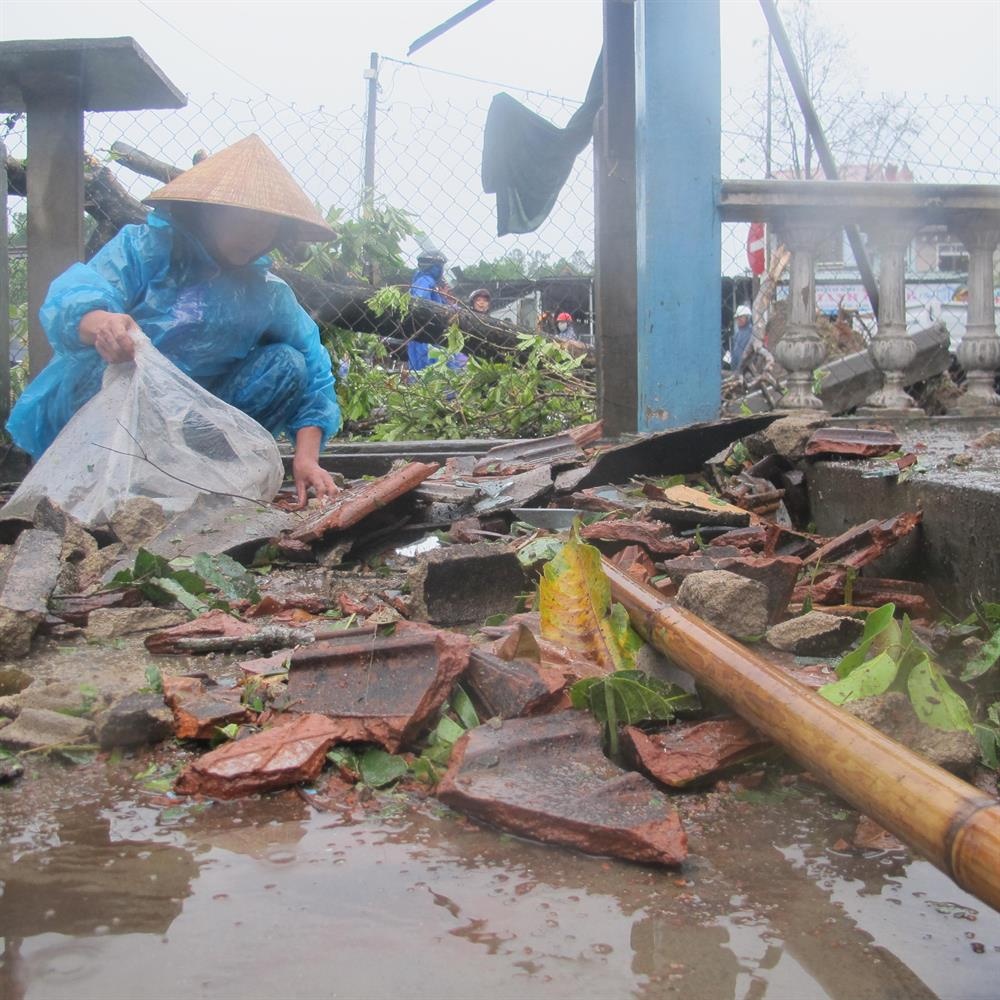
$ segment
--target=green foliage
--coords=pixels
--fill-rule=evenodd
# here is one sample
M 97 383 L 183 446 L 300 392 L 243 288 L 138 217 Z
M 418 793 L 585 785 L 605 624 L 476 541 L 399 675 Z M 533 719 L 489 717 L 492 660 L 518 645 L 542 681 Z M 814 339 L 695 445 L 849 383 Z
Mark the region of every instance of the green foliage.
M 511 361 L 487 360 L 471 356 L 465 369 L 456 371 L 446 366 L 447 357 L 464 349 L 462 333 L 453 325 L 446 349 L 431 349 L 433 363 L 408 381 L 402 373 L 380 368 L 375 352 L 361 354 L 346 347 L 346 337 L 336 336 L 330 340 L 336 357 L 350 360 L 348 376 L 338 379 L 338 397 L 346 421 L 375 421 L 368 435 L 373 440 L 451 439 L 493 437 L 536 437 L 557 433 L 594 419 L 595 401 L 593 386 L 577 375 L 583 359 L 571 357 L 557 342 L 532 335 L 521 335 L 518 352 Z M 368 302 L 373 309 L 396 310 L 410 299 L 393 289 L 383 289 Z M 371 340 L 362 342 L 362 351 L 371 351 Z
M 343 209 L 331 208 L 326 215 L 326 219 L 336 232 L 336 238 L 329 242 L 309 245 L 307 259 L 297 268 L 313 277 L 321 279 L 342 280 L 345 275 L 362 279 L 367 268 L 373 268 L 376 273 L 397 272 L 406 267 L 400 247 L 405 239 L 423 235 L 414 223 L 410 213 L 393 207 L 383 202 L 357 219 L 344 218 Z
M 618 726 L 647 721 L 671 721 L 679 709 L 696 709 L 699 705 L 697 697 L 674 685 L 663 682 L 637 670 L 618 670 L 600 677 L 588 677 L 576 682 L 570 689 L 571 702 L 574 708 L 588 710 L 604 725 L 605 739 L 612 757 L 618 755 Z
M 1000 626 L 998 626 L 984 644 L 980 650 L 966 665 L 960 678 L 964 681 L 973 681 L 983 676 L 995 666 L 1000 658 Z
M 476 728 L 481 722 L 467 694 L 460 686 L 456 685 L 449 703 L 445 704 L 438 722 L 428 739 L 428 745 L 410 766 L 411 773 L 419 780 L 431 785 L 437 784 L 448 763 L 455 743 L 470 729 Z
M 974 724 L 974 734 L 979 742 L 982 759 L 987 766 L 996 770 L 1000 770 L 1000 700 L 987 707 L 985 722 Z
M 940 668 L 932 661 L 930 653 L 914 635 L 907 615 L 898 623 L 894 617 L 895 607 L 891 602 L 870 613 L 867 617 L 861 644 L 841 660 L 837 668 L 838 680 L 821 688 L 819 694 L 838 705 L 892 690 L 906 692 L 918 717 L 927 725 L 943 731 L 973 731 L 973 722 L 967 703 L 949 684 Z
M 520 250 L 513 250 L 494 260 L 480 260 L 477 264 L 462 268 L 461 275 L 463 281 L 480 282 L 533 279 L 560 276 L 590 276 L 593 272 L 593 264 L 582 251 L 577 251 L 568 258 L 563 257 L 551 262 L 548 254 L 538 251 L 527 253 Z
M 400 757 L 389 753 L 382 749 L 372 747 L 363 752 L 358 759 L 359 768 L 362 781 L 371 788 L 382 788 L 395 782 L 405 775 L 408 769 L 406 762 Z
M 230 611 L 229 600 L 246 600 L 257 602 L 260 598 L 255 579 L 244 567 L 228 556 L 201 553 L 194 557 L 178 557 L 169 561 L 140 547 L 132 568 L 120 571 L 112 578 L 112 588 L 134 586 L 138 587 L 146 598 L 156 604 L 179 603 L 195 616 L 213 608 Z

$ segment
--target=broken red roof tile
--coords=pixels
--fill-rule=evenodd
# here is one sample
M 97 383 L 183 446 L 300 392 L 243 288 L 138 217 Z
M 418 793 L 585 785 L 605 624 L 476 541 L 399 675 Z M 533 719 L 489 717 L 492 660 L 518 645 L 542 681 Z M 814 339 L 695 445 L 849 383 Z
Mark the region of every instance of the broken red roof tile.
M 604 520 L 583 527 L 579 535 L 582 539 L 591 543 L 619 543 L 623 545 L 640 545 L 654 557 L 665 558 L 675 557 L 692 552 L 696 546 L 696 542 L 692 539 L 681 538 L 673 535 L 668 525 L 649 521 L 629 520 Z
M 468 732 L 455 745 L 449 769 L 438 787 L 437 796 L 449 806 L 516 834 L 601 855 L 609 855 L 639 862 L 675 865 L 683 861 L 687 853 L 687 839 L 678 816 L 666 796 L 641 774 L 621 770 L 603 755 L 600 724 L 582 712 L 570 711 L 506 721 L 499 729 L 484 725 Z
M 813 456 L 821 454 L 872 457 L 882 456 L 898 450 L 902 447 L 902 443 L 895 431 L 885 429 L 842 427 L 827 427 L 816 430 L 807 443 L 805 451 L 805 456 Z
M 837 563 L 841 566 L 860 568 L 869 564 L 904 537 L 912 532 L 921 522 L 922 512 L 903 512 L 884 520 L 873 519 L 856 526 L 827 542 L 803 560 L 804 565 Z
M 677 788 L 712 777 L 729 767 L 772 746 L 769 741 L 739 717 L 694 723 L 678 723 L 660 732 L 647 733 L 636 727 L 625 727 L 625 737 L 641 769 L 665 785 Z
M 315 778 L 323 768 L 326 752 L 336 738 L 336 725 L 322 715 L 309 714 L 243 739 L 227 743 L 196 760 L 183 771 L 175 783 L 175 790 L 182 794 L 199 794 L 221 799 L 230 799 L 277 789 Z
M 331 532 L 347 529 L 374 512 L 414 489 L 437 470 L 438 465 L 434 463 L 411 462 L 402 468 L 374 480 L 341 492 L 313 513 L 309 513 L 302 522 L 289 533 L 292 539 L 304 542 L 315 542 Z
M 145 646 L 151 653 L 158 654 L 176 653 L 182 651 L 178 643 L 187 639 L 217 637 L 243 638 L 252 634 L 258 626 L 240 620 L 221 610 L 214 610 L 199 616 L 191 621 L 151 634 L 145 640 Z
M 407 624 L 398 626 L 392 635 L 380 635 L 375 628 L 345 630 L 343 634 L 297 650 L 290 659 L 288 697 L 295 708 L 321 713 L 336 721 L 339 741 L 377 742 L 393 753 L 414 739 L 437 712 L 468 663 L 471 641 L 464 635 Z

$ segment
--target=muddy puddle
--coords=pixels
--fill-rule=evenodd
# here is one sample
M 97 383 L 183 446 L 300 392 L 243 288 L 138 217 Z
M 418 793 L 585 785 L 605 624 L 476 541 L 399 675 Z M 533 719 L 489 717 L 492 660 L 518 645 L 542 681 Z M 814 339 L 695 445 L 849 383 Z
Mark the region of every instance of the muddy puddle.
M 0 789 L 0 996 L 7 1000 L 80 998 L 518 997 L 872 998 L 995 998 L 1000 977 L 1000 916 L 963 893 L 929 865 L 905 855 L 858 855 L 833 849 L 853 828 L 856 815 L 806 781 L 787 788 L 774 781 L 759 791 L 682 799 L 693 855 L 680 872 L 655 870 L 527 843 L 472 824 L 434 802 L 397 795 L 380 796 L 352 812 L 316 810 L 320 797 L 292 792 L 232 803 L 187 804 L 141 787 L 137 772 L 155 773 L 156 756 L 67 767 L 37 762 L 16 786 Z

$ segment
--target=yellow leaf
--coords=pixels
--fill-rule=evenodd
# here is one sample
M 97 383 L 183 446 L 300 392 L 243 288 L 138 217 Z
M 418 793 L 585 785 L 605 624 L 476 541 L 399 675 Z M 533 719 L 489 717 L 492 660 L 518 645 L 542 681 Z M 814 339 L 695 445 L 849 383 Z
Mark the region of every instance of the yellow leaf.
M 574 529 L 572 537 L 552 560 L 545 565 L 539 587 L 539 606 L 542 637 L 566 646 L 574 656 L 592 662 L 608 672 L 618 669 L 630 669 L 634 663 L 634 649 L 641 643 L 621 617 L 612 615 L 610 584 L 602 569 L 600 554 L 597 549 L 581 542 Z

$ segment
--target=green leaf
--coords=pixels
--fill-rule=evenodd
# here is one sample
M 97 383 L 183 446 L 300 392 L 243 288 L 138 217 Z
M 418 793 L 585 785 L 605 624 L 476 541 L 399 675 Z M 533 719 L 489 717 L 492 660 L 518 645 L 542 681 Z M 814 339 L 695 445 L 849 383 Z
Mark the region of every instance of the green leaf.
M 480 723 L 479 717 L 467 693 L 460 686 L 456 686 L 451 699 L 451 706 L 467 730 L 477 727 Z
M 986 766 L 995 770 L 1000 770 L 1000 730 L 988 725 L 977 723 L 974 726 L 974 734 L 979 744 L 982 760 Z
M 862 641 L 870 640 L 885 630 L 894 617 L 896 606 L 892 603 L 887 603 L 872 611 L 866 617 Z
M 483 623 L 484 626 L 498 626 L 503 624 L 507 621 L 508 615 L 500 613 L 489 616 L 485 619 Z
M 530 569 L 540 563 L 555 559 L 565 542 L 557 536 L 545 535 L 534 539 L 518 550 L 517 556 L 522 568 Z
M 400 757 L 390 754 L 380 748 L 370 748 L 362 754 L 359 761 L 361 777 L 364 783 L 372 788 L 381 788 L 393 783 L 407 773 L 408 769 L 406 762 Z
M 966 682 L 978 679 L 990 670 L 1000 658 L 1000 628 L 998 628 L 984 644 L 977 654 L 967 663 L 961 675 L 961 679 Z
M 150 663 L 145 670 L 145 676 L 149 693 L 154 693 L 163 694 L 163 682 L 161 670 L 156 666 Z
M 848 676 L 819 688 L 819 694 L 834 704 L 840 705 L 884 692 L 889 689 L 896 677 L 899 665 L 886 653 L 882 653 L 870 661 L 853 669 Z
M 360 775 L 360 763 L 359 758 L 356 752 L 350 748 L 345 746 L 334 746 L 326 755 L 328 761 L 329 761 L 339 768 L 348 772 L 356 776 Z
M 845 655 L 837 665 L 836 670 L 838 677 L 845 678 L 864 663 L 872 646 L 873 637 L 865 640 L 854 650 Z
M 439 721 L 433 733 L 432 742 L 436 744 L 446 744 L 450 747 L 460 738 L 461 738 L 467 730 L 461 725 L 445 715 Z
M 915 711 L 921 721 L 935 729 L 946 731 L 962 731 L 973 732 L 973 724 L 968 705 L 949 685 L 940 670 L 925 656 L 911 669 L 907 682 L 908 692 Z
M 168 577 L 173 573 L 166 558 L 154 554 L 143 548 L 139 548 L 132 571 L 135 579 L 158 577 Z
M 172 572 L 170 579 L 175 581 L 191 594 L 199 597 L 205 594 L 207 589 L 206 582 L 201 576 L 187 569 L 179 569 Z
M 151 582 L 158 588 L 175 600 L 192 613 L 199 614 L 209 610 L 209 606 L 201 599 L 187 590 L 178 582 L 171 578 L 158 578 Z
M 212 555 L 201 553 L 194 557 L 194 571 L 231 601 L 245 599 L 255 603 L 260 600 L 255 578 L 238 562 L 225 554 Z

